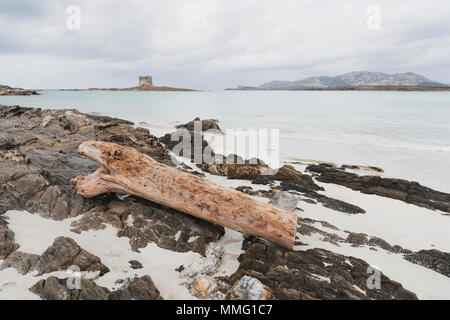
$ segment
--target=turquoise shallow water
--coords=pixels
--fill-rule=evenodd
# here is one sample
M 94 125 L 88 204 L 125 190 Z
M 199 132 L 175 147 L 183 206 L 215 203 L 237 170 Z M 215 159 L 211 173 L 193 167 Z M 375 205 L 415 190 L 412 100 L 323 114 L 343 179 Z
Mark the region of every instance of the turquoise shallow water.
M 128 119 L 149 127 L 153 134 L 158 135 L 171 131 L 176 121 L 185 122 L 197 117 L 219 119 L 222 127 L 232 129 L 262 128 L 269 129 L 280 129 L 280 156 L 285 160 L 296 158 L 330 161 L 340 164 L 372 165 L 382 167 L 389 176 L 414 180 L 431 187 L 450 192 L 450 92 L 334 92 L 246 91 L 178 92 L 115 92 L 99 91 L 77 92 L 46 90 L 39 96 L 0 97 L 0 104 L 29 106 L 47 108 L 76 108 L 83 112 L 94 112 Z

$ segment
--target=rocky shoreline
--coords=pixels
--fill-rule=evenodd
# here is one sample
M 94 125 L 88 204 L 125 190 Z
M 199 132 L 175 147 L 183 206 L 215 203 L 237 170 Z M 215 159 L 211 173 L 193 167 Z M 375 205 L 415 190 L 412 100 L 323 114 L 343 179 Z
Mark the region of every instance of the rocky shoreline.
M 179 88 L 164 86 L 135 86 L 137 87 L 123 88 L 99 88 L 77 89 L 61 89 L 61 91 L 175 91 L 192 92 L 196 92 L 201 90 L 190 89 L 184 88 Z
M 202 258 L 190 265 L 182 265 L 177 268 L 181 284 L 195 297 L 203 299 L 417 299 L 416 294 L 404 288 L 399 282 L 382 274 L 380 289 L 369 290 L 366 285 L 368 263 L 361 259 L 318 248 L 302 250 L 304 236 L 315 234 L 334 246 L 366 247 L 404 256 L 405 262 L 421 266 L 450 278 L 450 254 L 437 250 L 413 251 L 372 236 L 345 231 L 324 221 L 304 219 L 299 215 L 295 250 L 287 250 L 257 238 L 244 235 L 237 268 L 229 274 L 219 273 L 224 253 L 220 243 L 227 231 L 222 227 L 137 197 L 109 193 L 88 199 L 82 198 L 68 182 L 76 176 L 89 174 L 98 168 L 99 164 L 78 154 L 77 149 L 81 142 L 92 140 L 111 142 L 133 148 L 167 165 L 202 176 L 207 174 L 239 181 L 247 181 L 253 186 L 243 185 L 239 190 L 271 201 L 274 205 L 290 210 L 301 210 L 301 203 L 329 208 L 339 214 L 364 215 L 367 209 L 325 194 L 325 188 L 319 182 L 341 185 L 361 192 L 389 198 L 429 209 L 450 212 L 450 195 L 429 189 L 413 182 L 367 176 L 356 176 L 341 168 L 334 168 L 327 165 L 311 165 L 303 173 L 291 165 L 286 165 L 272 175 L 260 174 L 268 167 L 261 161 L 251 165 L 247 159 L 241 164 L 202 164 L 194 167 L 186 163 L 172 164 L 170 153 L 173 146 L 169 135 L 159 138 L 152 135 L 148 129 L 136 127 L 129 121 L 81 113 L 76 110 L 49 110 L 0 105 L 0 261 L 0 270 L 16 269 L 19 274 L 49 275 L 30 286 L 29 290 L 43 299 L 165 299 L 149 274 L 131 278 L 118 288 L 109 288 L 96 284 L 113 270 L 104 259 L 85 249 L 70 237 L 56 237 L 52 245 L 40 254 L 23 252 L 4 214 L 10 210 L 24 211 L 55 221 L 71 220 L 71 231 L 74 236 L 114 228 L 118 237 L 126 240 L 134 253 L 153 245 L 170 252 L 199 254 Z M 67 279 L 55 277 L 52 272 L 65 270 L 72 265 L 77 265 L 84 274 L 96 273 L 94 278 L 82 278 L 81 289 L 69 289 L 65 284 Z M 205 120 L 202 129 L 214 128 L 220 131 L 217 121 Z M 130 269 L 142 269 L 141 261 L 130 261 Z M 189 123 L 181 126 L 192 131 Z M 205 140 L 202 149 L 210 148 Z M 255 190 L 260 186 L 266 189 Z
M 325 87 L 321 88 L 311 87 L 298 88 L 286 89 L 268 89 L 264 88 L 247 86 L 243 86 L 238 88 L 228 88 L 224 90 L 241 91 L 277 91 L 281 90 L 286 91 L 390 91 L 413 92 L 446 92 L 450 91 L 450 87 L 446 86 L 439 87 L 425 86 L 408 86 L 386 85 L 365 85 L 363 86 L 345 86 Z
M 9 86 L 1 85 L 0 86 L 0 96 L 21 96 L 32 95 L 36 95 L 40 94 L 38 92 L 34 90 L 30 90 L 19 88 L 13 88 Z
M 240 86 L 227 90 L 261 90 L 316 91 L 450 91 L 450 86 L 427 78 L 421 75 L 411 72 L 392 74 L 378 72 L 362 71 L 355 71 L 335 76 L 315 76 L 293 81 L 274 81 L 268 82 L 256 87 L 252 86 Z

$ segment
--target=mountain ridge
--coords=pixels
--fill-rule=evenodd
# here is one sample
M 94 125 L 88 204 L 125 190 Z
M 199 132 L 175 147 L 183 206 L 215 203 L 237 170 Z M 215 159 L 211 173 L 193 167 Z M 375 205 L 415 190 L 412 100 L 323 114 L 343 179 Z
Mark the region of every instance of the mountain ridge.
M 399 87 L 403 86 L 420 87 L 449 87 L 449 86 L 429 79 L 419 74 L 411 72 L 391 74 L 379 72 L 361 71 L 354 71 L 335 76 L 320 76 L 308 77 L 300 80 L 292 81 L 282 81 L 276 80 L 264 83 L 258 87 L 244 86 L 238 86 L 237 90 L 291 90 L 314 89 L 365 87 L 390 86 L 395 86 Z

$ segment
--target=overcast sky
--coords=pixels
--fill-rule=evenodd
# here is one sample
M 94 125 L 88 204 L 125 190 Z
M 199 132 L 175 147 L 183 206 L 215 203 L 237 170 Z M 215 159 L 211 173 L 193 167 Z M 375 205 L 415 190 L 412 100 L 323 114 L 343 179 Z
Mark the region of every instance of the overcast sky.
M 221 89 L 241 84 L 256 85 L 272 80 L 295 80 L 314 75 L 333 75 L 358 70 L 379 71 L 391 73 L 413 71 L 440 82 L 450 83 L 450 0 L 335 1 L 331 0 L 80 0 L 0 0 L 0 84 L 32 88 L 128 87 L 136 85 L 138 74 L 153 74 L 155 84 L 202 89 Z M 77 5 L 81 10 L 81 29 L 70 29 L 67 25 L 69 5 Z M 381 12 L 380 29 L 367 28 L 367 20 L 374 21 L 375 14 L 366 12 L 370 5 L 377 5 Z

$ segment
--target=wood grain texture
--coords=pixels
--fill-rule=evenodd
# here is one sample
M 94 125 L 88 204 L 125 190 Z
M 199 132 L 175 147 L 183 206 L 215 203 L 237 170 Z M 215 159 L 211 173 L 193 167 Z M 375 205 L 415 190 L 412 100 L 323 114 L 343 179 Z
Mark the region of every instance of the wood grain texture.
M 289 249 L 293 247 L 296 228 L 296 214 L 289 212 L 252 198 L 238 191 L 223 187 L 210 181 L 162 164 L 132 148 L 124 147 L 116 144 L 99 141 L 88 141 L 81 144 L 78 149 L 79 153 L 97 161 L 104 166 L 88 176 L 79 176 L 70 182 L 77 187 L 77 193 L 85 197 L 91 197 L 108 192 L 116 192 L 124 194 L 132 194 L 160 204 L 243 233 L 260 237 Z

